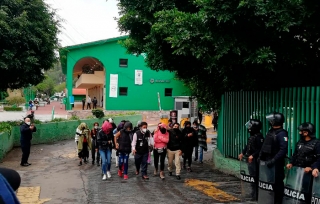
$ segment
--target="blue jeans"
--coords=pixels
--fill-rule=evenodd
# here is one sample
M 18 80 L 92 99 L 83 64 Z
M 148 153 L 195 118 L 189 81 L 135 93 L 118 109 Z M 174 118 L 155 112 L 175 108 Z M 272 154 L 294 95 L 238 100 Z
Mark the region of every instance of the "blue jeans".
M 129 153 L 127 153 L 119 152 L 119 170 L 123 170 L 121 169 L 123 164 L 124 164 L 124 175 L 127 175 L 128 173 L 128 167 Z
M 198 153 L 199 155 L 199 162 L 202 162 L 203 160 L 203 147 L 201 146 L 196 146 L 195 148 L 194 146 L 195 152 L 195 159 L 198 159 Z
M 112 153 L 110 149 L 105 149 L 107 150 L 99 150 L 102 162 L 102 168 L 103 174 L 106 174 L 107 171 L 110 171 L 111 165 L 111 153 Z
M 199 153 L 200 151 L 199 158 L 199 162 L 202 162 L 203 160 L 203 147 L 201 146 L 199 146 Z

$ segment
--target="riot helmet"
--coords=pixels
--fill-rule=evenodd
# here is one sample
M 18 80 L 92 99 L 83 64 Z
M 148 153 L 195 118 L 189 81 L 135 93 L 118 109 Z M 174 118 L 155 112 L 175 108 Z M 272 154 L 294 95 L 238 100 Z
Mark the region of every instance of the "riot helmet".
M 254 119 L 250 119 L 245 125 L 248 130 L 248 132 L 252 133 L 256 133 L 260 132 L 260 131 L 262 128 L 262 122 L 260 120 Z
M 307 131 L 309 133 L 308 136 L 313 137 L 315 136 L 315 128 L 313 124 L 308 122 L 307 122 L 300 124 L 298 128 L 298 130 L 302 132 L 303 131 Z
M 274 112 L 269 114 L 266 117 L 267 120 L 271 126 L 283 126 L 283 124 L 285 120 L 284 115 L 282 113 Z

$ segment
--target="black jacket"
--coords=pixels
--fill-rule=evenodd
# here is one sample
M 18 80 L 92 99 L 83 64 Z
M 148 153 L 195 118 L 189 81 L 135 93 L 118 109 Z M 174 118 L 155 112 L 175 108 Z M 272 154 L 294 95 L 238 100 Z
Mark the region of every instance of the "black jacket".
M 192 127 L 188 128 L 184 128 L 182 131 L 182 136 L 183 140 L 182 145 L 183 143 L 183 149 L 188 148 L 192 148 L 198 145 L 198 137 L 195 131 Z M 194 134 L 190 137 L 186 136 L 190 133 Z
M 169 141 L 167 145 L 167 148 L 172 151 L 181 150 L 182 150 L 182 139 L 183 141 L 182 132 L 178 129 L 170 129 L 169 132 Z
M 35 126 L 33 130 L 30 129 L 30 125 L 29 125 L 25 123 L 20 126 L 20 131 L 21 135 L 20 140 L 22 142 L 30 142 L 32 139 L 32 133 L 35 132 L 36 132 L 36 128 Z
M 110 134 L 106 134 L 101 130 L 100 130 L 97 136 L 97 146 L 98 146 L 100 150 L 104 150 L 108 149 L 112 150 L 113 149 L 115 145 L 114 144 L 114 136 L 112 132 L 108 133 Z

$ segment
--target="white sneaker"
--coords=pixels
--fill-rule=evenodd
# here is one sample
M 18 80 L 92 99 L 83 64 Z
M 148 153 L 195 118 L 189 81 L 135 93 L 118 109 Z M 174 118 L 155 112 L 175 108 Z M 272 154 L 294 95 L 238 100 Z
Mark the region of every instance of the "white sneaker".
M 107 175 L 105 174 L 104 173 L 102 180 L 106 180 L 107 179 Z
M 111 178 L 111 174 L 108 170 L 107 175 L 108 176 L 106 177 Z

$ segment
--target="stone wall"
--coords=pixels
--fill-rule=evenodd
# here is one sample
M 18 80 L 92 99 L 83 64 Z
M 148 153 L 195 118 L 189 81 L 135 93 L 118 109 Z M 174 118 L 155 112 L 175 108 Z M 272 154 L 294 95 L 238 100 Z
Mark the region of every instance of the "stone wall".
M 105 115 L 114 115 L 118 114 L 125 115 L 132 114 L 134 113 L 138 115 L 142 115 L 142 120 L 147 121 L 159 121 L 161 115 L 166 114 L 169 116 L 170 111 L 162 111 L 160 114 L 160 111 L 106 111 L 106 110 L 104 111 Z M 85 119 L 91 116 L 93 116 L 91 110 L 76 110 L 74 111 L 68 111 L 68 118 L 69 118 L 74 115 L 79 117 L 81 119 Z

